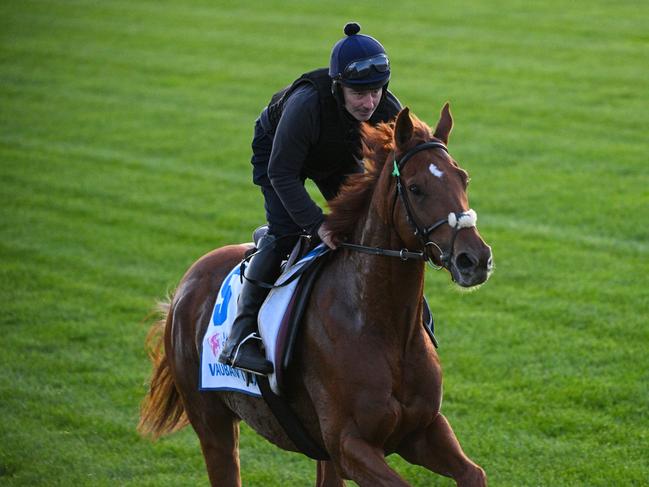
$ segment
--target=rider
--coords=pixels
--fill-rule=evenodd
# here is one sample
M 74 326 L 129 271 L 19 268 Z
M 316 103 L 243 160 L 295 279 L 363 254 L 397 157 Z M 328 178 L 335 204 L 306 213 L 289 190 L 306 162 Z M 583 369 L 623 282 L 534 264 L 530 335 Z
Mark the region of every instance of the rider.
M 318 69 L 304 74 L 289 86 L 275 94 L 256 122 L 252 147 L 253 182 L 260 187 L 264 197 L 268 231 L 258 244 L 259 249 L 244 271 L 246 276 L 238 302 L 238 312 L 229 337 L 219 358 L 220 362 L 254 373 L 265 375 L 273 372 L 272 364 L 266 360 L 259 346 L 257 331 L 257 312 L 269 290 L 257 285 L 253 281 L 273 283 L 279 274 L 281 263 L 296 242 L 299 233 L 306 233 L 335 249 L 335 244 L 330 237 L 323 212 L 310 197 L 304 186 L 305 178 L 312 179 L 326 200 L 331 200 L 338 192 L 347 175 L 363 171 L 359 126 L 363 122 L 375 124 L 393 119 L 401 108 L 399 101 L 387 88 L 390 77 L 389 61 L 383 46 L 373 37 L 358 33 L 361 25 L 349 22 L 344 28 L 345 36 L 335 44 L 332 50 L 329 68 Z

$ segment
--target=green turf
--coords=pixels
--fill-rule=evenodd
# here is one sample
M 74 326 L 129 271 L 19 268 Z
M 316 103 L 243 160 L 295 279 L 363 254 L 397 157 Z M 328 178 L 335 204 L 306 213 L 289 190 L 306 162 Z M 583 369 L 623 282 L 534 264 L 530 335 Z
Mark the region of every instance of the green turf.
M 426 291 L 436 316 L 445 376 L 444 410 L 468 454 L 485 467 L 493 486 L 644 486 L 649 478 L 649 292 L 649 172 L 647 168 L 649 4 L 643 1 L 592 1 L 326 2 L 82 2 L 0 2 L 0 324 L 0 485 L 207 485 L 198 442 L 190 428 L 153 444 L 135 434 L 139 402 L 145 393 L 149 367 L 143 347 L 146 314 L 172 288 L 192 261 L 213 247 L 249 239 L 250 230 L 263 220 L 262 198 L 250 182 L 249 149 L 253 121 L 272 93 L 303 71 L 327 64 L 330 48 L 347 20 L 355 19 L 386 45 L 393 63 L 392 90 L 424 120 L 433 123 L 443 102 L 450 99 L 457 124 L 450 144 L 454 155 L 472 175 L 470 194 L 482 234 L 493 247 L 498 270 L 489 282 L 475 293 L 457 293 L 442 272 L 428 274 Z M 279 451 L 244 427 L 241 452 L 244 486 L 301 486 L 313 484 L 315 463 L 300 456 Z M 450 481 L 390 457 L 391 464 L 415 486 L 452 485 Z

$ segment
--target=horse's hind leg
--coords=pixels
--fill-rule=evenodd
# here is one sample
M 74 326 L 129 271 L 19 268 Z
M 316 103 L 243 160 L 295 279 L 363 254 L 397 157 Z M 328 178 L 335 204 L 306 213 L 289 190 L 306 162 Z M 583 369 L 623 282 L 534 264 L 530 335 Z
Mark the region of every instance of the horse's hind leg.
M 317 470 L 316 487 L 345 487 L 345 483 L 343 480 L 338 474 L 332 462 L 328 461 L 318 461 L 317 466 Z
M 196 408 L 203 414 L 191 414 L 189 409 L 186 409 L 192 426 L 196 432 L 200 442 L 211 486 L 228 487 L 241 487 L 239 457 L 238 453 L 239 435 L 239 420 L 219 401 L 205 401 L 204 407 Z
M 398 452 L 403 458 L 411 463 L 421 465 L 439 474 L 453 478 L 459 487 L 483 487 L 487 485 L 487 480 L 483 469 L 469 459 L 463 451 L 449 423 L 441 413 L 435 419 L 426 430 L 413 434 L 405 438 Z

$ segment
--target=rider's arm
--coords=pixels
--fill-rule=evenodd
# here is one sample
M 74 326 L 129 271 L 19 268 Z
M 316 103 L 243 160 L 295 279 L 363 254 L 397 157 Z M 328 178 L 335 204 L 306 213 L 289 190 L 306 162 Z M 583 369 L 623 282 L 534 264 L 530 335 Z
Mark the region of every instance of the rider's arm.
M 304 185 L 304 178 L 301 173 L 310 148 L 318 141 L 320 126 L 320 107 L 317 93 L 311 85 L 306 85 L 297 89 L 288 99 L 285 103 L 282 115 L 275 133 L 272 150 L 268 167 L 268 174 L 272 185 L 286 209 L 296 224 L 311 234 L 315 233 L 324 219 L 323 212 L 310 197 Z

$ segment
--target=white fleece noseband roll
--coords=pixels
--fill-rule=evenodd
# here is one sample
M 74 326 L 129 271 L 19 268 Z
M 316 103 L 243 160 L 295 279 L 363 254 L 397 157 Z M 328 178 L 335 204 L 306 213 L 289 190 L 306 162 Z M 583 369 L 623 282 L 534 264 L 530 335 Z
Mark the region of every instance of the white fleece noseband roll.
M 475 227 L 477 223 L 477 214 L 474 210 L 470 209 L 465 212 L 457 214 L 453 212 L 450 213 L 448 217 L 448 222 L 451 227 L 457 229 Z

